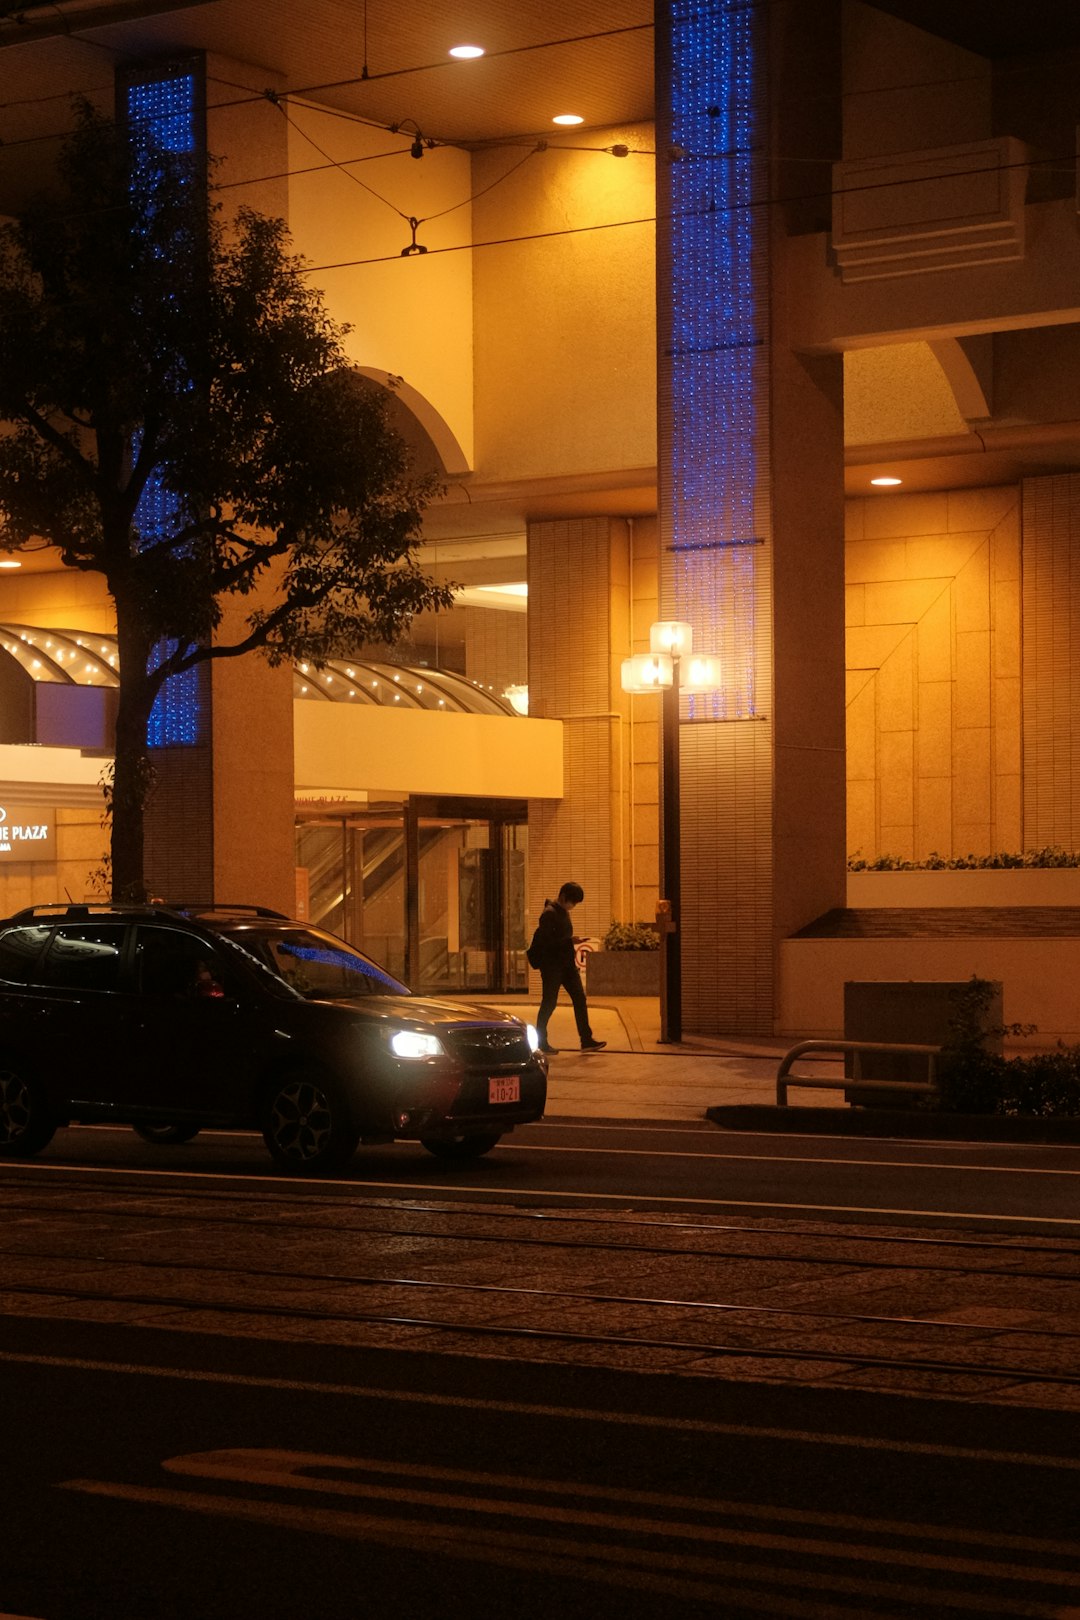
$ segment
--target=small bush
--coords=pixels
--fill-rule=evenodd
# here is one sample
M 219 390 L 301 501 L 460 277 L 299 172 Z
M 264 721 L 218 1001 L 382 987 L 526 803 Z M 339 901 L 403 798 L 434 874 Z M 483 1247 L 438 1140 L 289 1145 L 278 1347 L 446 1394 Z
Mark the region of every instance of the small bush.
M 660 939 L 655 925 L 647 922 L 621 923 L 613 921 L 602 940 L 603 948 L 608 951 L 655 951 L 659 949 Z
M 1080 1115 L 1080 1046 L 1066 1046 L 1060 1043 L 1055 1050 L 1014 1059 L 1006 1063 L 1002 1091 L 996 1112 L 1012 1116 L 1047 1117 L 1074 1117 Z
M 1017 1117 L 1080 1117 L 1080 1046 L 1058 1045 L 1057 1049 L 1009 1059 L 985 1048 L 988 1037 L 1035 1033 L 1032 1025 L 1014 1024 L 988 1028 L 987 1015 L 993 991 L 989 982 L 974 977 L 962 991 L 955 993 L 950 1040 L 943 1046 L 939 1094 L 928 1106 L 938 1111 Z
M 1055 846 L 1019 852 L 1005 852 L 982 856 L 972 854 L 950 857 L 931 852 L 922 860 L 909 860 L 885 853 L 870 860 L 863 859 L 858 851 L 848 858 L 848 870 L 854 872 L 875 871 L 1043 869 L 1080 867 L 1080 852 L 1067 851 Z

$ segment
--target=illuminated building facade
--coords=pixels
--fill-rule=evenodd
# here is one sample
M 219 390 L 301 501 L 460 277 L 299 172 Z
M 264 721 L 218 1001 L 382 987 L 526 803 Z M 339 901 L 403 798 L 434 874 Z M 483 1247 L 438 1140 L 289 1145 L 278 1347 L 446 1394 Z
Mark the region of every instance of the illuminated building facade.
M 352 7 L 312 0 L 301 23 L 285 0 L 124 8 L 29 7 L 0 26 L 0 210 L 14 213 L 46 170 L 64 94 L 79 89 L 158 133 L 210 153 L 209 196 L 227 212 L 242 203 L 285 217 L 362 374 L 388 387 L 398 425 L 445 488 L 426 516 L 423 563 L 462 588 L 453 611 L 421 618 L 402 649 L 354 649 L 389 676 L 268 669 L 257 657 L 215 667 L 167 694 L 153 721 L 161 784 L 151 823 L 151 881 L 164 893 L 306 907 L 430 989 L 522 989 L 527 920 L 567 876 L 586 887 L 589 932 L 651 915 L 661 893 L 657 700 L 622 693 L 617 670 L 657 617 L 687 620 L 723 667 L 716 693 L 684 699 L 680 721 L 684 1025 L 689 1032 L 835 1031 L 842 945 L 804 930 L 851 902 L 847 858 L 915 860 L 1079 843 L 1080 729 L 1071 692 L 1072 548 L 1079 518 L 1080 400 L 1075 73 L 1080 27 L 1057 7 L 848 0 L 779 7 L 721 0 L 707 8 L 481 6 L 472 23 L 489 55 L 455 62 L 437 6 L 373 26 L 364 64 Z M 96 583 L 39 556 L 0 580 L 0 613 L 14 666 L 0 673 L 0 792 L 56 815 L 53 859 L 7 867 L 4 907 L 86 889 L 100 857 L 92 757 L 72 744 L 107 750 L 108 682 L 34 681 L 21 631 L 110 635 L 110 603 Z M 909 977 L 921 945 L 902 939 L 877 976 Z

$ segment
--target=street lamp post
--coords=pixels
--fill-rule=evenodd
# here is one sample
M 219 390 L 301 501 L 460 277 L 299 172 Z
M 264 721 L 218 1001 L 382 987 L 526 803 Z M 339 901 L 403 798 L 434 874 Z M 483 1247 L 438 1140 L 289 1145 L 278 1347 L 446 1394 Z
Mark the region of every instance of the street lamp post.
M 660 913 L 662 962 L 660 1042 L 680 1043 L 682 1035 L 681 871 L 680 814 L 680 655 L 672 654 L 672 682 L 663 689 L 661 735 L 661 875 L 662 897 L 669 902 L 670 914 Z
M 681 881 L 680 810 L 680 751 L 679 730 L 681 693 L 713 691 L 719 683 L 716 658 L 703 654 L 691 658 L 692 627 L 683 621 L 657 621 L 650 628 L 650 652 L 627 659 L 622 662 L 622 688 L 630 693 L 662 692 L 661 735 L 661 897 L 656 914 L 661 933 L 662 968 L 661 979 L 661 1043 L 682 1042 Z

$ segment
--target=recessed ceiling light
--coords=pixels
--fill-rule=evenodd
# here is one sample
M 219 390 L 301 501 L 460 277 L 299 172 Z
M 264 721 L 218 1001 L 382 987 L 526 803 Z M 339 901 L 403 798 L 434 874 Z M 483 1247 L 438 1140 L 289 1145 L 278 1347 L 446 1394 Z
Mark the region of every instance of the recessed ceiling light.
M 448 55 L 455 58 L 466 60 L 482 57 L 485 53 L 484 47 L 470 44 L 462 44 L 450 48 Z
M 583 116 L 569 113 L 553 116 L 552 122 L 557 125 L 568 126 L 572 126 L 581 125 L 584 121 Z
M 21 562 L 14 559 L 0 559 L 0 568 L 7 569 L 17 569 L 21 567 Z
M 896 486 L 902 483 L 902 479 L 892 476 L 873 477 L 870 481 L 871 484 L 877 486 Z

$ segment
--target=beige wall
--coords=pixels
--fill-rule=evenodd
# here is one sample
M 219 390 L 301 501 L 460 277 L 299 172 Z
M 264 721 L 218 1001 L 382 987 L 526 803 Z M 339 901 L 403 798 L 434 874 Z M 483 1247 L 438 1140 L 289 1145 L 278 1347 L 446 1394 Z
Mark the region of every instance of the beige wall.
M 555 140 L 475 203 L 472 209 L 477 243 L 474 273 L 477 476 L 486 482 L 655 466 L 654 162 L 650 154 L 616 158 L 605 152 L 572 150 Z M 474 160 L 474 186 L 479 193 L 520 160 L 520 148 L 479 153 Z M 654 132 L 647 125 L 589 133 L 587 146 L 598 148 L 619 143 L 651 153 Z
M 115 632 L 115 617 L 112 603 L 102 574 L 63 569 L 55 572 L 5 572 L 0 575 L 0 620 L 45 628 Z
M 577 881 L 585 890 L 585 902 L 575 921 L 579 934 L 597 936 L 604 934 L 617 909 L 622 851 L 618 821 L 623 695 L 618 687 L 615 657 L 623 625 L 629 528 L 625 521 L 601 517 L 530 524 L 528 534 L 528 604 L 530 717 L 562 721 L 565 795 L 560 801 L 529 800 L 528 915 L 532 920 L 564 881 Z
M 564 790 L 562 728 L 550 720 L 491 714 L 444 713 L 414 709 L 300 700 L 295 701 L 296 790 L 307 798 L 395 797 L 406 794 L 441 794 L 468 797 L 559 799 Z
M 860 0 L 847 0 L 844 10 L 844 158 L 851 159 L 976 141 L 991 135 L 992 68 L 989 60 L 900 20 Z
M 441 145 L 415 161 L 409 154 L 412 137 L 370 128 L 312 104 L 292 100 L 288 133 L 289 219 L 295 245 L 313 267 L 334 319 L 352 326 L 346 345 L 355 364 L 404 378 L 443 418 L 470 463 L 473 455 L 471 205 L 474 182 L 469 154 Z M 401 257 L 411 238 L 409 215 L 423 221 L 417 235 L 429 254 Z M 317 146 L 339 165 L 330 167 Z
M 781 944 L 778 1033 L 795 1038 L 835 1038 L 843 1034 L 845 981 L 930 981 L 963 982 L 973 975 L 1003 984 L 1003 1022 L 1037 1026 L 1029 1036 L 1011 1038 L 1010 1045 L 1035 1049 L 1053 1048 L 1058 1039 L 1072 1045 L 1080 1041 L 1080 1025 L 1075 987 L 1080 974 L 1080 940 L 1059 935 L 1047 938 L 961 937 L 957 938 L 791 939 Z M 792 1093 L 793 1104 L 807 1099 L 805 1094 Z
M 965 433 L 966 424 L 944 372 L 928 343 L 913 343 L 852 350 L 843 355 L 844 383 L 844 438 L 847 445 L 876 444 Z
M 908 859 L 1018 849 L 1022 845 L 1020 671 L 1020 508 L 1016 486 L 989 489 L 863 498 L 849 502 L 846 557 L 848 849 L 866 859 L 888 853 Z
M 0 872 L 0 915 L 6 916 L 25 906 L 107 898 L 107 884 L 103 887 L 94 877 L 104 862 L 109 834 L 101 825 L 101 810 L 95 807 L 60 807 L 55 810 L 56 838 L 56 862 L 6 862 Z M 47 789 L 41 794 L 39 802 L 49 804 Z
M 656 518 L 639 518 L 628 527 L 627 545 L 618 548 L 612 578 L 612 692 L 625 717 L 620 734 L 619 773 L 614 821 L 618 855 L 612 867 L 612 911 L 617 922 L 653 922 L 661 888 L 661 782 L 658 771 L 661 754 L 661 699 L 652 693 L 636 698 L 622 692 L 622 658 L 649 651 L 649 627 L 659 616 L 659 541 Z
M 465 673 L 469 679 L 494 690 L 495 694 L 501 696 L 509 685 L 527 685 L 528 674 L 527 663 L 527 616 L 525 612 L 465 606 L 460 611 L 464 621 Z

